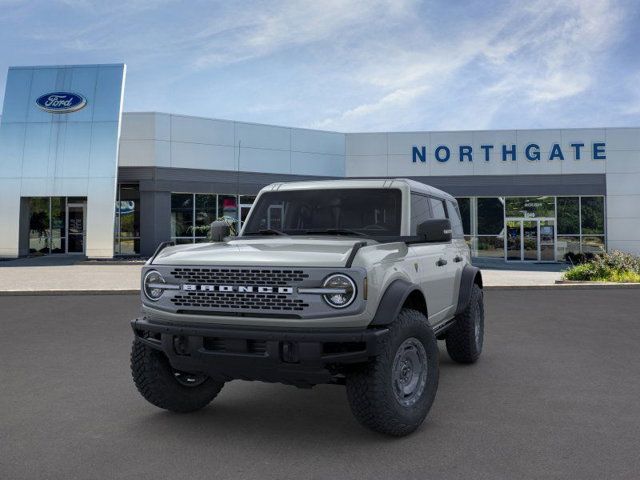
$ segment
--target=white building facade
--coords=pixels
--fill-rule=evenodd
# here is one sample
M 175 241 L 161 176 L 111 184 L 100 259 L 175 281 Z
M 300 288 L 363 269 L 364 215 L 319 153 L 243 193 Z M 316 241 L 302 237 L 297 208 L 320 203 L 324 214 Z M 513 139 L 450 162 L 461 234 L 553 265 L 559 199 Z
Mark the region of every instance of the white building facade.
M 610 128 L 486 131 L 350 133 L 320 131 L 160 113 L 120 113 L 124 83 L 124 65 L 10 68 L 0 131 L 0 257 L 76 252 L 97 258 L 118 255 L 150 255 L 161 240 L 182 243 L 205 241 L 210 222 L 223 216 L 241 223 L 260 188 L 272 182 L 306 179 L 358 177 L 408 177 L 440 188 L 457 197 L 463 214 L 465 234 L 475 256 L 500 258 L 510 261 L 559 261 L 569 252 L 595 252 L 617 249 L 640 254 L 640 128 Z M 60 97 L 63 111 L 47 112 L 40 103 L 53 103 Z

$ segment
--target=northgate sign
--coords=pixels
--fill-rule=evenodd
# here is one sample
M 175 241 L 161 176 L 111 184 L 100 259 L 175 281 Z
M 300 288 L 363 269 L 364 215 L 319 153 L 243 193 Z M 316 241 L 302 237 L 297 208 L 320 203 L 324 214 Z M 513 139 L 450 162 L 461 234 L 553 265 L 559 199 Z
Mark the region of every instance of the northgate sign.
M 444 145 L 440 145 L 433 150 L 433 158 L 440 163 L 448 162 L 455 153 L 460 162 L 472 162 L 474 158 L 473 146 L 467 145 L 461 145 L 454 149 Z M 565 158 L 571 158 L 575 160 L 581 160 L 589 155 L 585 150 L 585 143 L 578 142 L 572 143 L 568 149 L 563 150 L 560 144 L 555 143 L 551 145 L 548 155 L 544 155 L 545 160 L 565 160 Z M 518 161 L 518 152 L 517 145 L 500 145 L 498 149 L 494 144 L 480 145 L 480 152 L 476 151 L 474 155 L 485 161 L 490 161 L 492 151 L 501 152 L 501 161 Z M 526 145 L 522 152 L 527 161 L 539 161 L 543 159 L 540 146 L 534 142 Z M 593 142 L 591 146 L 591 160 L 606 160 L 605 142 Z M 425 163 L 427 159 L 427 146 L 412 146 L 412 159 L 413 163 L 421 162 Z

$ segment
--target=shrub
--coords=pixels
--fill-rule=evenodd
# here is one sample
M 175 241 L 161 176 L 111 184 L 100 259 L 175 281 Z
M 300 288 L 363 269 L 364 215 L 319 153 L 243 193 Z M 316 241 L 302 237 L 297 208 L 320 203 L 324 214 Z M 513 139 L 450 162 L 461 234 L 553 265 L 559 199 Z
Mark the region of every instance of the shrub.
M 618 251 L 613 251 L 609 253 L 596 254 L 590 260 L 584 259 L 581 263 L 576 255 L 574 266 L 565 272 L 564 278 L 568 280 L 597 281 L 620 282 L 640 282 L 640 257 Z
M 570 263 L 573 265 L 577 265 L 585 263 L 590 261 L 594 259 L 595 256 L 596 255 L 590 252 L 584 253 L 579 253 L 569 252 L 564 255 L 565 261 Z

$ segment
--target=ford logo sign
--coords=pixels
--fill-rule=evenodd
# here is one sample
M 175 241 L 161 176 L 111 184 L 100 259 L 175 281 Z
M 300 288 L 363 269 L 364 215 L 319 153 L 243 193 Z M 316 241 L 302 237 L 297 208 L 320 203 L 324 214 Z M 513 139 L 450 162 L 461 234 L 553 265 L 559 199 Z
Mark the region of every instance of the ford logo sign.
M 41 109 L 49 113 L 60 114 L 75 112 L 85 107 L 87 103 L 86 97 L 75 93 L 63 92 L 54 92 L 52 93 L 48 93 L 37 98 L 36 105 Z

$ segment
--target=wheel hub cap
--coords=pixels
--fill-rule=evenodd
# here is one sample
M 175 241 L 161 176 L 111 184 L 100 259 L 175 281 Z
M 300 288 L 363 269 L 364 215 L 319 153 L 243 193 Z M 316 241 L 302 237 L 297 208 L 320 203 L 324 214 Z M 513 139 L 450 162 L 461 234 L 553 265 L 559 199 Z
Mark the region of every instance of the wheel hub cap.
M 400 346 L 397 351 L 394 359 L 392 375 L 393 389 L 396 400 L 403 406 L 410 406 L 418 401 L 425 389 L 428 368 L 426 351 L 421 341 L 413 337 L 405 340 Z
M 190 387 L 195 387 L 201 385 L 207 379 L 206 375 L 183 372 L 175 370 L 173 372 L 175 380 L 182 385 Z

